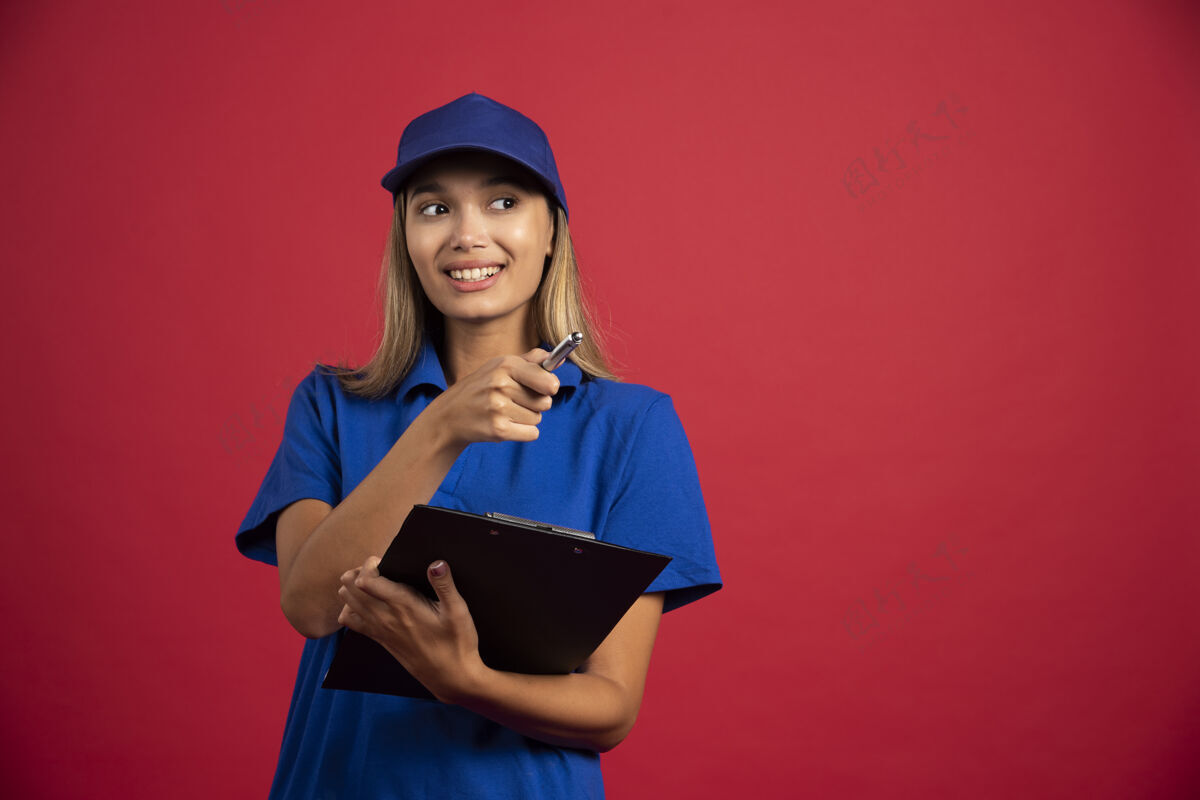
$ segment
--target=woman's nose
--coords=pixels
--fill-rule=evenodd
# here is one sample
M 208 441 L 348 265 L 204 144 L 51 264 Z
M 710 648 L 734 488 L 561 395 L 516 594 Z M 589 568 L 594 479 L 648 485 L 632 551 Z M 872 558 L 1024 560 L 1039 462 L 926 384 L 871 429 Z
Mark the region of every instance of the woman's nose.
M 457 216 L 452 235 L 452 245 L 455 249 L 464 250 L 481 247 L 486 247 L 490 242 L 485 218 L 479 209 L 467 207 Z

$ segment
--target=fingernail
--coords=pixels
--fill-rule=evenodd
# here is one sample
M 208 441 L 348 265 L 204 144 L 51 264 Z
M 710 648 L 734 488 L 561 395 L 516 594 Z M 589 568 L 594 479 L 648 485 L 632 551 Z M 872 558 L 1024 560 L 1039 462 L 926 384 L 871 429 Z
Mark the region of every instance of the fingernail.
M 430 574 L 435 577 L 442 577 L 446 572 L 447 566 L 445 561 L 438 561 L 430 566 Z

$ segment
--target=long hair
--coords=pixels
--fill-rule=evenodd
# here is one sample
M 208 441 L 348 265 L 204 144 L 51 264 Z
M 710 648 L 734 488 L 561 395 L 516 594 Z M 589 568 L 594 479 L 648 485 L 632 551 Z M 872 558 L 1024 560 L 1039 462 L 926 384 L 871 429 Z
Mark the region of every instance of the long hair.
M 335 370 L 344 391 L 375 400 L 386 396 L 401 382 L 413 365 L 422 346 L 423 337 L 440 335 L 443 323 L 442 316 L 426 298 L 409 256 L 405 235 L 405 204 L 402 198 L 396 203 L 381 269 L 382 331 L 379 345 L 371 359 L 360 368 L 340 367 Z M 617 379 L 607 363 L 599 330 L 592 323 L 592 315 L 583 291 L 565 212 L 554 203 L 554 248 L 538 289 L 532 299 L 532 317 L 539 340 L 554 344 L 573 331 L 584 332 L 584 341 L 569 357 L 585 374 L 595 377 Z

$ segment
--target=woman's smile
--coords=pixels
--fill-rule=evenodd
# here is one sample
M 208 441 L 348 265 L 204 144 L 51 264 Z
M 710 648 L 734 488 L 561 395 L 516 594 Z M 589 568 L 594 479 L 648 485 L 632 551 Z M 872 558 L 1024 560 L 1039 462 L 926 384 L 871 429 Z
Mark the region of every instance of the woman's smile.
M 454 262 L 443 268 L 443 273 L 449 278 L 451 283 L 457 291 L 468 292 L 479 291 L 493 286 L 499 278 L 500 273 L 505 265 L 490 261 L 475 260 Z

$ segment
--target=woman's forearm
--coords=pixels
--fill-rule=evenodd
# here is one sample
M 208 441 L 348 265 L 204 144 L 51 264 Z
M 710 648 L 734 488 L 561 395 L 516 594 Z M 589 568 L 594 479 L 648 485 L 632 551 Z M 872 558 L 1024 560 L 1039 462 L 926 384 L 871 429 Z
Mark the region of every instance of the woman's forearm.
M 277 549 L 279 557 L 282 608 L 290 623 L 303 635 L 314 638 L 327 635 L 339 629 L 337 618 L 343 602 L 338 598 L 339 575 L 371 555 L 382 555 L 415 504 L 429 502 L 464 446 L 448 442 L 439 433 L 436 415 L 422 415 L 410 426 L 368 476 L 335 509 L 314 501 L 306 507 L 301 503 L 284 511 L 277 525 Z
M 584 672 L 565 675 L 526 675 L 485 669 L 467 691 L 446 699 L 527 736 L 553 745 L 604 752 L 618 745 L 633 727 L 640 705 L 642 692 L 640 686 L 635 690 L 605 677 Z
M 460 705 L 529 737 L 555 745 L 605 752 L 619 744 L 632 729 L 640 708 L 647 671 L 662 610 L 663 595 L 655 593 L 640 597 L 579 672 L 563 675 L 530 675 L 492 670 L 478 660 L 452 680 L 431 682 L 431 690 L 442 700 Z

